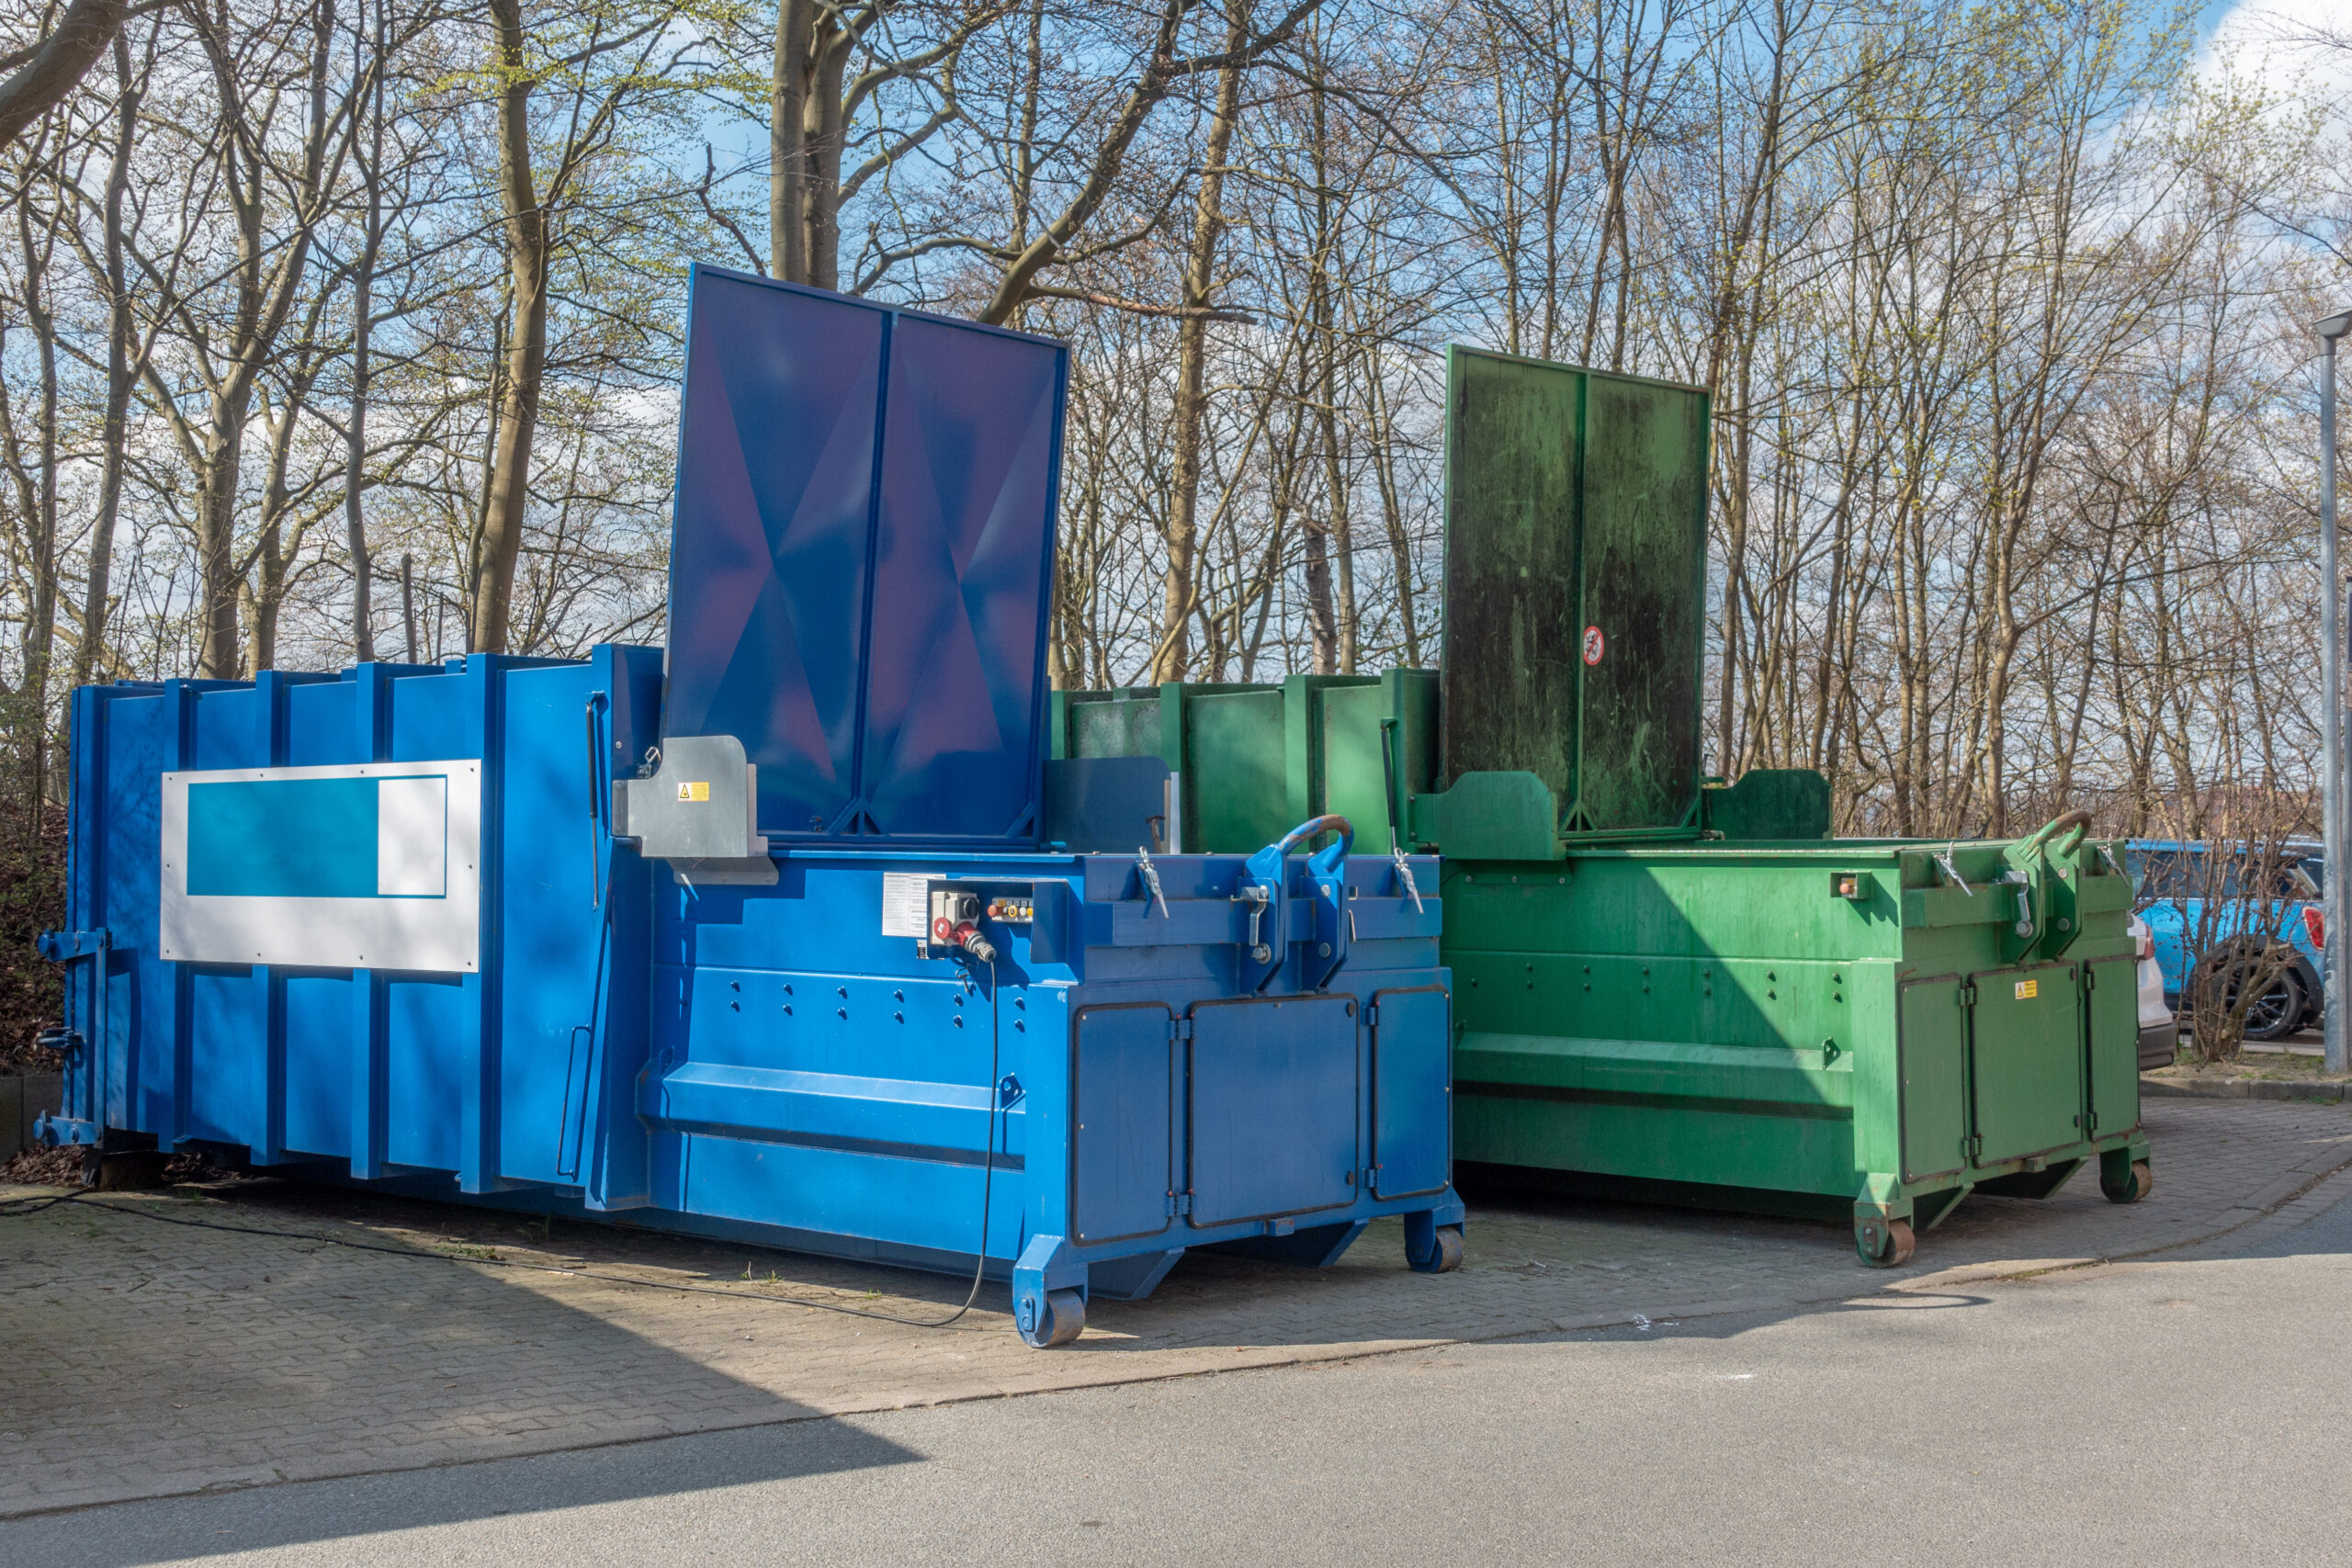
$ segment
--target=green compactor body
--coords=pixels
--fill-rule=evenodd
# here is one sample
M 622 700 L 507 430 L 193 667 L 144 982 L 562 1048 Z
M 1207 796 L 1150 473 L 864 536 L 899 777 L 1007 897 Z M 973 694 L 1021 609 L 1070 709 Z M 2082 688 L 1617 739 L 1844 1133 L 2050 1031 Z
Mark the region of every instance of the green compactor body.
M 2017 840 L 1831 840 L 1827 781 L 1811 771 L 1755 771 L 1728 786 L 1702 775 L 1707 398 L 1700 389 L 1457 348 L 1449 351 L 1444 649 L 1440 670 L 1058 694 L 1051 739 L 1056 756 L 1159 755 L 1179 781 L 1170 848 L 1226 852 L 1265 840 L 1264 806 L 1291 821 L 1329 810 L 1351 818 L 1361 848 L 1439 851 L 1455 1023 L 1454 1157 L 1471 1178 L 1707 1206 L 1851 1217 L 1863 1261 L 1894 1265 L 1970 1191 L 2043 1197 L 2090 1164 L 2109 1199 L 2137 1201 L 2153 1184 L 2140 1114 L 2132 888 L 2117 845 L 2091 838 L 2078 812 Z

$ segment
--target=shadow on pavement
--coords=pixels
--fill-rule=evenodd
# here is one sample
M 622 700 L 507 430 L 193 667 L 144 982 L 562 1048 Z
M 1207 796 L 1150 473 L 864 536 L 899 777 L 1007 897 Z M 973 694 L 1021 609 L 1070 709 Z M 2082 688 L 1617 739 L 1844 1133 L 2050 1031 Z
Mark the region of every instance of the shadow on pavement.
M 612 1504 L 910 1462 L 922 1456 L 837 1420 L 808 1420 L 731 1432 L 717 1442 L 708 1434 L 513 1459 L 141 1502 L 16 1519 L 5 1525 L 9 1562 L 112 1568 L 220 1556 L 499 1517 Z

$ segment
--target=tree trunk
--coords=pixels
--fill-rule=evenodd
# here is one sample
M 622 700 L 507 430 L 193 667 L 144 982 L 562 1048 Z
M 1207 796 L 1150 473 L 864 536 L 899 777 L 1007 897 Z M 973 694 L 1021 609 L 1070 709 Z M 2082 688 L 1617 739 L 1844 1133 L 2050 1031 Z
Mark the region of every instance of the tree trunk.
M 372 629 L 371 562 L 363 513 L 365 434 L 368 405 L 372 326 L 372 285 L 382 240 L 383 86 L 387 62 L 381 53 L 390 44 L 383 6 L 378 6 L 378 50 L 371 96 L 371 147 L 361 172 L 368 200 L 361 254 L 355 269 L 353 391 L 347 423 L 345 497 L 345 528 L 352 576 L 352 633 L 354 655 L 358 663 L 372 662 L 376 658 Z
M 28 62 L 0 85 L 0 146 L 15 141 L 26 129 L 70 94 L 115 38 L 129 8 L 128 0 L 73 0 L 55 30 L 40 43 Z
M 1197 518 L 1205 406 L 1204 385 L 1208 310 L 1218 245 L 1224 225 L 1221 198 L 1225 167 L 1238 118 L 1244 49 L 1248 40 L 1249 0 L 1229 0 L 1225 48 L 1229 60 L 1220 70 L 1198 192 L 1193 236 L 1184 276 L 1182 303 L 1188 311 L 1179 325 L 1178 381 L 1172 413 L 1174 425 L 1172 491 L 1165 542 L 1168 555 L 1159 648 L 1150 678 L 1154 682 L 1182 680 L 1188 665 L 1188 625 L 1197 604 L 1198 539 Z
M 469 597 L 469 650 L 507 653 L 514 582 L 528 499 L 528 478 L 546 352 L 548 218 L 534 192 L 529 120 L 533 83 L 525 73 L 525 34 L 519 0 L 489 0 L 496 53 L 505 78 L 497 113 L 501 190 L 512 294 L 496 453 Z
M 770 274 L 779 280 L 808 282 L 808 258 L 804 219 L 808 175 L 803 130 L 808 96 L 808 66 L 815 28 L 816 0 L 780 0 L 772 71 L 771 107 L 771 152 Z
M 843 78 L 854 39 L 842 23 L 840 10 L 819 0 L 780 0 L 771 86 L 771 274 L 778 278 L 819 288 L 838 288 L 841 164 L 845 141 L 842 105 Z
M 73 684 L 87 683 L 98 668 L 110 614 L 109 587 L 112 547 L 120 505 L 126 459 L 127 415 L 135 373 L 130 360 L 132 322 L 130 293 L 127 286 L 123 216 L 141 94 L 134 88 L 128 46 L 118 31 L 113 43 L 119 94 L 116 117 L 116 138 L 105 197 L 103 253 L 108 315 L 107 378 L 101 439 L 103 451 L 99 496 L 90 540 L 85 596 L 73 667 Z

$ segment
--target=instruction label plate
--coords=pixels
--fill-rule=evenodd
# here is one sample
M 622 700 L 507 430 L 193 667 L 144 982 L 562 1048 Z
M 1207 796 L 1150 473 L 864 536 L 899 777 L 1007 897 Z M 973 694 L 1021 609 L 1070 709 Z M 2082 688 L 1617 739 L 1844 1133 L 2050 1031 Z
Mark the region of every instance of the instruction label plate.
M 922 939 L 928 936 L 928 888 L 931 878 L 923 874 L 885 873 L 883 882 L 880 933 L 887 937 Z

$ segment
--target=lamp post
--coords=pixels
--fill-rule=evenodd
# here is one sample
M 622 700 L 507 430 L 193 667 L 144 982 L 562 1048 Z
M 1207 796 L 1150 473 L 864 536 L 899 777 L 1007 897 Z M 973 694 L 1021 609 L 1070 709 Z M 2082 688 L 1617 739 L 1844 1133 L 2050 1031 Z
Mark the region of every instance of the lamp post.
M 2352 310 L 2339 312 L 2313 324 L 2324 344 L 2321 414 L 2321 551 L 2322 562 L 2323 821 L 2325 860 L 2325 949 L 2323 957 L 2324 1066 L 2330 1073 L 2347 1070 L 2346 991 L 2352 979 L 2352 915 L 2346 907 L 2345 734 L 2342 674 L 2345 649 L 2339 593 L 2336 486 L 2335 364 L 2338 343 L 2352 327 Z

